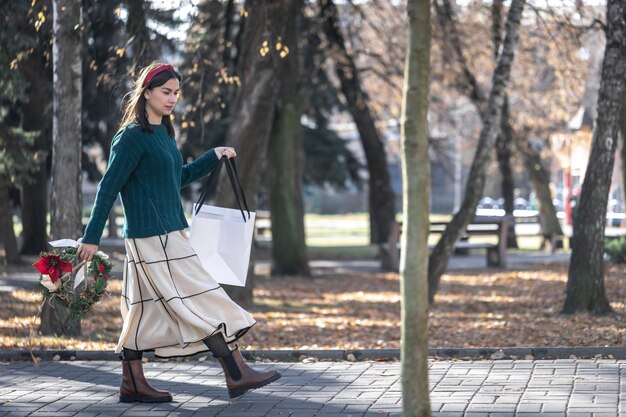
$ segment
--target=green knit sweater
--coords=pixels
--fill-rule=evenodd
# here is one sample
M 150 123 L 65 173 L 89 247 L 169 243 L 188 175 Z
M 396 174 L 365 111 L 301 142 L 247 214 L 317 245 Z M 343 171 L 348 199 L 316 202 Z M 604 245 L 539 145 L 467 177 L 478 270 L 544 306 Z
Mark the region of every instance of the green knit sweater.
M 214 149 L 209 150 L 193 162 L 183 165 L 183 159 L 174 139 L 170 137 L 164 125 L 152 125 L 153 133 L 145 131 L 138 125 L 129 125 L 119 131 L 113 139 L 107 171 L 99 184 L 91 216 L 82 239 L 83 243 L 99 244 L 102 232 L 118 193 L 119 192 L 126 219 L 122 235 L 126 238 L 140 238 L 154 236 L 188 228 L 179 193 L 181 188 L 206 175 L 217 165 L 218 160 Z

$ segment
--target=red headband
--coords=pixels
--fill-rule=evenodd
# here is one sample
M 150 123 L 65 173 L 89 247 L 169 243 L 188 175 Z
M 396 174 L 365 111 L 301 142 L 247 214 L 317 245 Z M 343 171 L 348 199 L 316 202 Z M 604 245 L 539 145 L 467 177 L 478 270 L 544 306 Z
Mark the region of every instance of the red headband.
M 158 74 L 164 71 L 171 70 L 169 71 L 174 71 L 174 69 L 172 65 L 166 64 L 161 64 L 149 71 L 143 83 L 142 87 L 144 87 L 149 84 L 154 77 Z

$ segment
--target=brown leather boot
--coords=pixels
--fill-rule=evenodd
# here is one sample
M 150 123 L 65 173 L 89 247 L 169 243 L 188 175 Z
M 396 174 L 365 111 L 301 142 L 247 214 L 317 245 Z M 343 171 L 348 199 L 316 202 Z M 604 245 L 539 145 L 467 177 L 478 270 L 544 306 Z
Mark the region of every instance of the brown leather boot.
M 122 361 L 122 369 L 123 369 L 119 400 L 121 402 L 132 402 L 153 403 L 168 402 L 172 401 L 172 395 L 168 392 L 157 390 L 150 385 L 145 378 L 142 365 L 142 359 L 129 361 Z
M 242 395 L 249 390 L 259 388 L 277 380 L 282 376 L 278 371 L 271 371 L 263 372 L 257 371 L 249 367 L 246 363 L 237 346 L 232 352 L 231 358 L 222 357 L 218 359 L 224 371 L 226 382 L 229 392 L 230 398 L 234 398 Z M 237 368 L 232 371 L 230 367 L 234 365 Z

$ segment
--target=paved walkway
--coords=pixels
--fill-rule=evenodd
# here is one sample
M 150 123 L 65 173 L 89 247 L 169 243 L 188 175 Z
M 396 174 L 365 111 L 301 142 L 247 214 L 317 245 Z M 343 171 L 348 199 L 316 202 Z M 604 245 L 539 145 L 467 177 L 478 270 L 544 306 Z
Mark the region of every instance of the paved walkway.
M 547 254 L 539 251 L 533 252 L 528 252 L 520 253 L 511 253 L 507 255 L 508 270 L 522 270 L 535 269 L 542 266 L 557 263 L 567 264 L 570 258 L 570 253 L 561 252 L 553 254 Z M 380 272 L 380 261 L 376 260 L 314 260 L 309 262 L 311 267 L 319 270 L 330 269 L 334 269 L 343 272 L 357 271 L 366 272 Z M 480 269 L 488 268 L 484 254 L 473 254 L 469 255 L 460 255 L 451 257 L 446 271 L 454 271 Z M 270 263 L 266 261 L 256 261 L 256 267 L 269 269 Z M 503 270 L 498 268 L 490 268 L 494 271 Z
M 508 269 L 521 270 L 534 269 L 544 264 L 563 263 L 569 263 L 570 253 L 547 254 L 542 252 L 525 252 L 507 254 Z M 29 289 L 34 287 L 39 280 L 40 276 L 34 268 L 27 266 L 16 270 L 0 272 L 0 292 L 7 292 L 25 288 Z M 357 271 L 362 272 L 380 272 L 380 261 L 371 259 L 362 260 L 313 260 L 309 262 L 311 267 L 322 271 L 331 269 L 341 272 Z M 481 269 L 487 268 L 485 254 L 473 254 L 462 256 L 453 256 L 450 260 L 447 270 L 451 271 Z M 270 262 L 262 260 L 256 260 L 257 273 L 266 273 L 270 268 Z M 123 263 L 118 261 L 114 263 L 113 275 L 121 280 Z M 493 271 L 499 271 L 495 267 Z
M 145 365 L 147 376 L 157 388 L 170 390 L 174 395 L 174 402 L 166 404 L 120 404 L 117 399 L 121 363 L 115 361 L 93 361 L 89 362 L 45 362 L 37 369 L 30 362 L 0 363 L 0 416 L 207 416 L 234 417 L 289 416 L 294 417 L 317 416 L 401 416 L 400 364 L 396 362 L 363 362 L 257 363 L 255 367 L 279 369 L 284 377 L 275 383 L 248 393 L 231 402 L 228 397 L 221 371 L 216 362 L 152 362 Z M 495 416 L 609 417 L 622 412 L 626 393 L 622 381 L 626 379 L 626 361 L 561 359 L 550 361 L 509 360 L 491 361 L 431 361 L 430 379 L 433 416 L 463 416 L 484 417 Z

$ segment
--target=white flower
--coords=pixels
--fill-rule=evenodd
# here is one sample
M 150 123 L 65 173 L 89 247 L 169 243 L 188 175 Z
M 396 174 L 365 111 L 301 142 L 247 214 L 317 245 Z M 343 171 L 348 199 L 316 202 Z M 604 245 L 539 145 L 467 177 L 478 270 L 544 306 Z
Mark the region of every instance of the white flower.
M 41 284 L 47 288 L 50 292 L 54 292 L 60 288 L 61 286 L 61 281 L 59 278 L 54 284 L 52 281 L 49 276 L 50 275 L 42 275 Z

